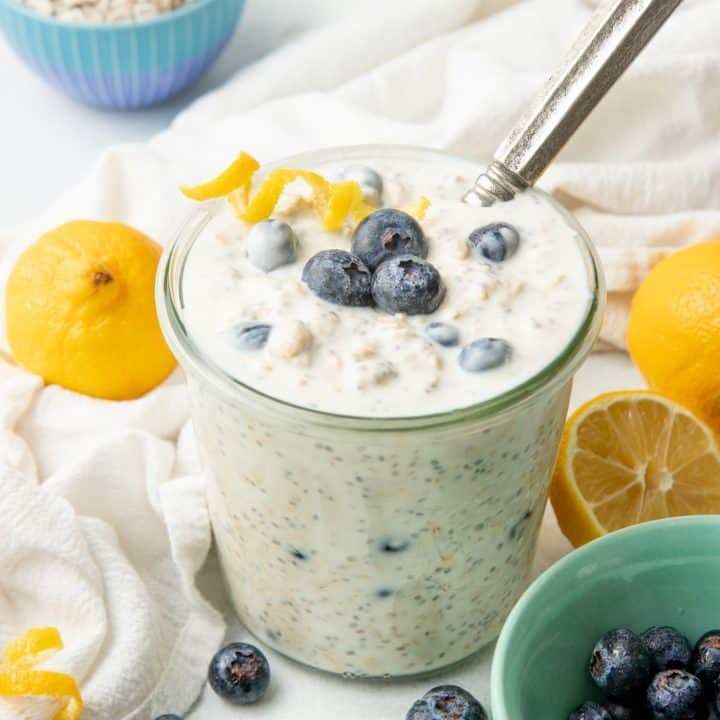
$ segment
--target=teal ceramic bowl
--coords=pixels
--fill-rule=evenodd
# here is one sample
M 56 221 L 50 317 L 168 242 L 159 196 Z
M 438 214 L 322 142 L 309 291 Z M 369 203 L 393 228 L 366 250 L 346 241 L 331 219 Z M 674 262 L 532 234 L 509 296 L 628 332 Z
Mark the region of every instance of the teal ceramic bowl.
M 720 516 L 699 516 L 668 519 L 640 525 L 611 534 L 572 553 L 544 573 L 526 592 L 512 611 L 499 637 L 492 666 L 491 697 L 493 720 L 566 720 L 570 711 L 585 700 L 602 698 L 588 676 L 587 666 L 593 646 L 603 633 L 614 627 L 628 627 L 638 633 L 653 624 L 672 625 L 684 632 L 693 644 L 704 631 L 720 627 Z
M 75 99 L 88 104 L 115 109 L 132 109 L 160 103 L 176 95 L 193 83 L 214 63 L 235 31 L 245 0 L 196 0 L 193 4 L 150 20 L 112 24 L 71 23 L 40 15 L 25 8 L 14 0 L 0 0 L 0 27 L 16 53 L 48 82 Z

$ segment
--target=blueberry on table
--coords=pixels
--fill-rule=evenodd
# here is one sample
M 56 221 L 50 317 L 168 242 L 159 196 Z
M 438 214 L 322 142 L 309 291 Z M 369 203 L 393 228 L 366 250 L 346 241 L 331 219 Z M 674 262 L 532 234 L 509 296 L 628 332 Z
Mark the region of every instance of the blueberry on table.
M 381 209 L 370 214 L 360 223 L 353 234 L 351 249 L 372 271 L 385 260 L 393 256 L 409 254 L 426 258 L 428 249 L 423 230 L 415 219 L 403 211 L 392 209 Z
M 296 262 L 297 240 L 295 233 L 288 223 L 275 219 L 269 219 L 258 223 L 253 226 L 247 236 L 247 253 L 249 261 L 256 267 L 264 271 L 269 272 L 279 267 Z
M 639 697 L 645 690 L 652 676 L 652 658 L 650 652 L 638 635 L 628 629 L 618 628 L 609 631 L 598 641 L 593 650 L 589 665 L 590 674 L 597 687 L 608 697 L 614 699 L 626 699 Z
M 406 720 L 487 720 L 487 715 L 483 707 L 474 696 L 462 688 L 450 684 L 433 688 L 429 691 L 411 707 L 406 716 Z
M 714 688 L 714 684 L 720 674 L 720 630 L 714 629 L 704 634 L 698 641 L 693 651 L 688 668 L 689 670 L 701 680 L 708 693 L 712 692 Z
M 381 200 L 383 189 L 383 181 L 381 176 L 377 171 L 367 166 L 358 164 L 345 167 L 341 173 L 341 177 L 343 181 L 356 181 L 360 186 L 365 200 L 374 204 L 379 204 Z
M 469 372 L 484 372 L 497 368 L 509 361 L 512 357 L 513 351 L 512 347 L 507 341 L 497 338 L 482 338 L 464 346 L 458 358 L 458 362 L 463 369 Z
M 654 720 L 704 720 L 708 715 L 703 686 L 699 679 L 686 671 L 677 669 L 671 669 L 657 674 L 653 679 L 647 690 L 646 699 Z
M 429 338 L 439 345 L 446 347 L 455 347 L 459 342 L 460 337 L 458 329 L 454 326 L 447 323 L 439 322 L 431 322 L 425 327 L 425 332 Z
M 304 268 L 302 275 L 302 279 L 313 293 L 322 299 L 335 304 L 347 306 L 368 306 L 372 304 L 371 285 L 371 273 L 364 263 L 357 257 L 347 252 L 339 250 L 326 250 L 318 253 L 309 259 Z
M 252 351 L 262 349 L 266 344 L 270 335 L 272 327 L 269 324 L 257 322 L 243 322 L 235 325 L 228 329 L 225 334 L 227 341 L 236 349 L 242 351 Z
M 374 273 L 372 280 L 372 296 L 379 308 L 391 314 L 400 313 L 411 315 L 420 314 L 429 314 L 435 311 L 442 301 L 445 293 L 445 287 L 438 271 L 432 264 L 420 257 L 409 254 L 392 257 L 381 264 Z
M 222 698 L 232 704 L 239 705 L 251 704 L 259 700 L 265 693 L 270 681 L 270 668 L 266 656 L 256 647 L 247 643 L 240 642 L 231 644 L 218 651 L 211 661 L 208 672 L 208 681 L 213 690 Z
M 155 720 L 181 720 L 183 719 L 179 716 L 175 714 L 163 714 L 163 715 L 156 717 Z
M 652 657 L 655 671 L 661 671 L 669 669 L 686 669 L 690 661 L 692 648 L 687 638 L 676 629 L 668 626 L 652 626 L 639 635 L 641 639 L 649 649 Z
M 519 233 L 513 226 L 503 223 L 496 223 L 472 230 L 468 239 L 471 245 L 485 258 L 493 262 L 502 262 L 512 257 L 517 251 L 519 244 Z
M 569 714 L 568 720 L 613 720 L 613 719 L 608 710 L 602 706 L 594 702 L 585 702 L 578 707 Z

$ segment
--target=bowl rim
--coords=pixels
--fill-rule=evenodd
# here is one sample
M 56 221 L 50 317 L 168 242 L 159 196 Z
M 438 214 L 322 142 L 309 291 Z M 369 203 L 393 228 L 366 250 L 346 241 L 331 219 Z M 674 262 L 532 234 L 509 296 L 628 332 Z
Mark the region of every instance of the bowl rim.
M 115 31 L 155 27 L 159 25 L 168 24 L 180 18 L 200 12 L 211 5 L 225 1 L 223 0 L 195 0 L 190 4 L 176 10 L 170 11 L 146 20 L 134 20 L 114 23 L 80 22 L 75 21 L 71 22 L 41 14 L 20 4 L 19 0 L 0 0 L 0 5 L 4 6 L 10 11 L 26 17 L 33 22 L 55 28 L 61 28 L 78 31 L 96 31 L 106 33 Z M 235 0 L 242 4 L 245 0 Z
M 720 526 L 720 515 L 687 515 L 660 519 L 641 523 L 612 532 L 573 550 L 549 567 L 533 581 L 513 607 L 502 628 L 496 644 L 491 665 L 490 692 L 492 714 L 493 720 L 522 720 L 508 716 L 504 700 L 503 686 L 506 661 L 510 654 L 510 637 L 519 623 L 520 618 L 526 615 L 528 610 L 537 599 L 538 595 L 559 576 L 591 557 L 601 548 L 623 543 L 629 535 L 650 535 L 668 530 L 673 532 L 680 528 L 697 528 L 711 525 Z

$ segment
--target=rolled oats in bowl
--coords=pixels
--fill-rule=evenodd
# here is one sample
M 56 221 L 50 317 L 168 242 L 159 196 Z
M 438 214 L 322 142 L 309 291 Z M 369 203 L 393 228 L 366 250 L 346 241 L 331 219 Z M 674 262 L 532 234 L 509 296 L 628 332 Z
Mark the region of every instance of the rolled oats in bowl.
M 0 0 L 0 31 L 19 57 L 53 87 L 84 104 L 118 110 L 130 110 L 158 104 L 176 96 L 195 82 L 214 64 L 234 34 L 244 6 L 244 0 Z
M 63 21 L 85 23 L 118 23 L 148 20 L 192 4 L 195 0 L 16 0 L 23 6 L 44 16 L 53 17 Z

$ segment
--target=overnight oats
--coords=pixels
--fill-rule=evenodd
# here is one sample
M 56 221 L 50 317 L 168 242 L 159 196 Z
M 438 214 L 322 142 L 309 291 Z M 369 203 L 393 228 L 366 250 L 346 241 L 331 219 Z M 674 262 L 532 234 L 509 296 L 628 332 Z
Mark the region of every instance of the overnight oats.
M 187 372 L 193 404 L 193 422 L 209 479 L 209 506 L 217 545 L 235 608 L 249 629 L 274 649 L 311 666 L 352 676 L 405 676 L 432 671 L 465 658 L 495 638 L 507 613 L 526 585 L 569 397 L 572 375 L 597 336 L 602 306 L 602 282 L 591 246 L 575 221 L 547 196 L 532 189 L 488 209 L 459 202 L 480 169 L 473 163 L 430 151 L 380 146 L 338 149 L 292 158 L 255 174 L 250 185 L 209 206 L 193 218 L 168 253 L 158 281 L 158 305 L 167 338 Z

